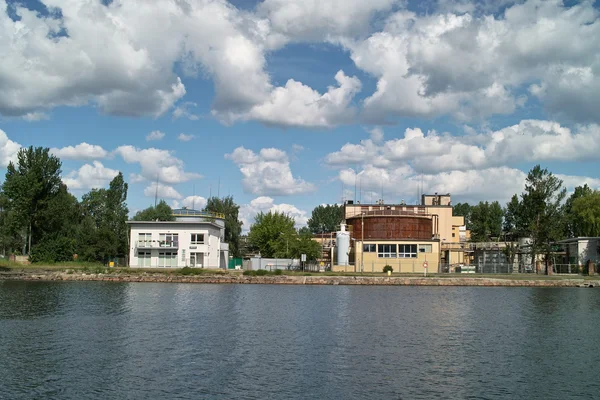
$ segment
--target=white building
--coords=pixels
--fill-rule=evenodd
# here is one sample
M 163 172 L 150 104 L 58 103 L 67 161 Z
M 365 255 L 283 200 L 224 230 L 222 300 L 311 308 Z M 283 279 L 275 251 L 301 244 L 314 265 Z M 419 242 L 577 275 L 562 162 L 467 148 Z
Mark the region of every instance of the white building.
M 225 225 L 223 215 L 186 209 L 174 209 L 175 221 L 128 221 L 130 228 L 130 267 L 137 268 L 180 268 L 184 267 L 211 268 L 227 268 L 228 256 L 228 244 L 224 242 Z
M 567 254 L 563 263 L 570 264 L 576 264 L 583 266 L 589 261 L 596 263 L 600 262 L 600 237 L 579 237 L 575 238 L 567 239 L 557 243 L 564 245 Z

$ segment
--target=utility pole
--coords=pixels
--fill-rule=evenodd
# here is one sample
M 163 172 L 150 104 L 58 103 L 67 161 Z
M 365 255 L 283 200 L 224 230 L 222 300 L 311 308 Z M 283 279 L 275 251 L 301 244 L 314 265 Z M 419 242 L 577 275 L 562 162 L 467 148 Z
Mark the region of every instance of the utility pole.
M 363 211 L 361 214 L 361 271 L 364 271 L 364 217 L 365 213 Z

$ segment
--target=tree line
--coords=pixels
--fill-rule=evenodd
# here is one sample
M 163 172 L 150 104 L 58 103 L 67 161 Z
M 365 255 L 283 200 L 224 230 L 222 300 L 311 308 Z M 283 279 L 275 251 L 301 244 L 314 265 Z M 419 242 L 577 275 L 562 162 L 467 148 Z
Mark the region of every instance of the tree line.
M 128 249 L 127 224 L 128 209 L 126 203 L 128 186 L 120 173 L 110 182 L 108 189 L 94 189 L 83 195 L 80 201 L 70 193 L 61 178 L 62 164 L 59 158 L 51 154 L 48 148 L 37 147 L 21 148 L 17 155 L 16 163 L 10 162 L 0 192 L 0 248 L 5 252 L 28 255 L 31 262 L 60 262 L 73 260 L 106 262 L 110 259 L 125 255 Z
M 460 202 L 453 206 L 453 214 L 464 216 L 466 226 L 471 232 L 471 241 L 505 240 L 511 241 L 521 237 L 531 238 L 533 251 L 542 254 L 549 252 L 553 243 L 566 238 L 579 237 L 600 237 L 600 191 L 591 189 L 587 184 L 575 188 L 574 192 L 568 197 L 562 180 L 537 164 L 529 172 L 526 179 L 524 193 L 514 194 L 509 202 L 503 207 L 497 202 L 480 202 L 475 205 Z

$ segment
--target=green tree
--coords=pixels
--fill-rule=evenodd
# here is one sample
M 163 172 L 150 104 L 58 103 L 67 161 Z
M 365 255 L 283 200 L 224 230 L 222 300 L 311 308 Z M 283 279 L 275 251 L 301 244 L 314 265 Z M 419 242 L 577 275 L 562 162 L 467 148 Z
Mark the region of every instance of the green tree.
M 520 208 L 521 222 L 526 228 L 526 232 L 532 241 L 531 251 L 533 259 L 536 254 L 545 254 L 548 262 L 552 242 L 563 238 L 563 210 L 562 203 L 566 195 L 566 190 L 562 185 L 562 181 L 547 170 L 537 165 L 527 174 L 525 190 L 521 197 Z
M 157 207 L 152 206 L 145 209 L 137 212 L 133 218 L 134 221 L 174 221 L 175 219 L 172 208 L 162 199 L 156 206 Z
M 262 257 L 269 257 L 286 258 L 289 254 L 289 248 L 294 249 L 298 239 L 298 235 L 294 227 L 295 222 L 293 218 L 283 213 L 271 211 L 267 213 L 262 212 L 256 215 L 255 220 L 249 231 L 248 240 L 251 249 L 255 251 L 259 251 Z
M 471 219 L 472 207 L 467 203 L 458 203 L 453 206 L 453 215 L 456 216 L 463 216 L 464 218 L 465 224 L 467 229 L 471 229 Z
M 301 254 L 306 254 L 307 261 L 311 261 L 315 260 L 320 256 L 322 248 L 320 244 L 312 239 L 312 235 L 310 231 L 307 227 L 299 229 L 297 238 L 298 238 L 295 242 L 292 250 L 290 253 L 290 257 L 296 258 L 300 258 Z
M 333 205 L 320 205 L 314 208 L 308 222 L 308 227 L 312 233 L 333 232 L 337 230 L 344 218 L 344 207 L 340 205 L 335 204 Z
M 577 222 L 576 229 L 577 236 L 597 237 L 600 236 L 600 191 L 595 190 L 583 194 L 573 200 L 571 210 L 572 215 Z
M 503 213 L 502 208 L 498 202 L 487 203 L 489 202 L 481 202 L 471 208 L 471 241 L 486 241 L 493 237 L 500 237 L 502 231 Z
M 582 224 L 583 222 L 578 213 L 574 212 L 573 207 L 574 203 L 579 199 L 593 194 L 594 191 L 586 184 L 585 185 L 576 187 L 572 195 L 565 201 L 564 212 L 565 217 L 564 222 L 564 233 L 566 237 L 572 237 L 587 236 L 584 233 L 585 229 Z
M 233 200 L 233 196 L 228 196 L 223 198 L 212 197 L 208 199 L 207 204 L 203 210 L 207 211 L 224 214 L 225 218 L 225 240 L 229 245 L 229 253 L 234 257 L 240 257 L 240 239 L 242 228 L 242 223 L 239 219 L 239 207 Z
M 126 256 L 128 252 L 128 231 L 127 224 L 128 209 L 126 203 L 128 184 L 123 180 L 123 176 L 120 172 L 111 182 L 108 189 L 94 189 L 82 196 L 81 206 L 83 213 L 82 229 L 77 232 L 78 240 L 78 254 L 82 260 L 107 262 L 109 258 L 120 256 Z
M 27 238 L 27 253 L 30 254 L 32 246 L 41 239 L 43 232 L 43 227 L 40 220 L 40 216 L 48 206 L 52 199 L 58 195 L 62 184 L 60 176 L 61 172 L 61 163 L 59 159 L 50 153 L 49 148 L 36 147 L 21 148 L 17 155 L 17 161 L 16 165 L 10 162 L 7 168 L 6 176 L 2 189 L 8 200 L 8 206 L 13 212 L 14 230 L 24 231 Z

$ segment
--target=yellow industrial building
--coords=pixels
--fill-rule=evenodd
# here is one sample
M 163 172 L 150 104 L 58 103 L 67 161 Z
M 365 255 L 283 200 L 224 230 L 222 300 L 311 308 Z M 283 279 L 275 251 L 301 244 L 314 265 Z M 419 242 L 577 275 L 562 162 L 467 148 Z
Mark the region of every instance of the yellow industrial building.
M 468 251 L 465 243 L 469 238 L 469 231 L 465 229 L 464 217 L 452 215 L 451 194 L 440 195 L 436 194 L 422 196 L 420 205 L 389 204 L 379 201 L 375 204 L 363 204 L 347 201 L 344 207 L 345 220 L 341 231 L 336 234 L 336 258 L 332 268 L 334 271 L 381 272 L 386 265 L 390 265 L 395 272 L 412 273 L 423 273 L 427 267 L 427 272 L 438 273 L 441 264 L 463 264 Z

